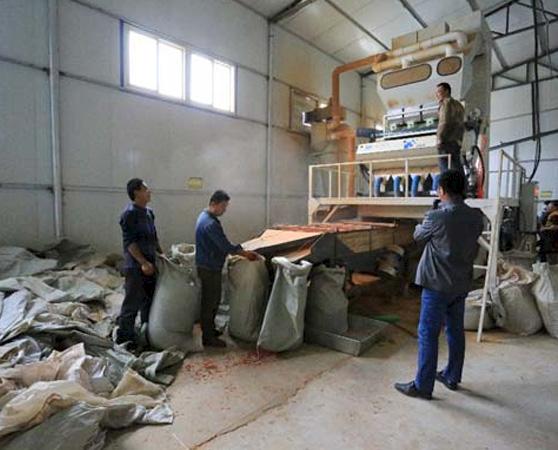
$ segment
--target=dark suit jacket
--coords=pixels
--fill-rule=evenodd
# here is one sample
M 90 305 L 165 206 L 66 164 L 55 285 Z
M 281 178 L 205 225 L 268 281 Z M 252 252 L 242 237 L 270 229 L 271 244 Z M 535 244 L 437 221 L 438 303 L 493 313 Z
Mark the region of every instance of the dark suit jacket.
M 470 208 L 461 200 L 454 203 L 442 203 L 440 209 L 428 211 L 422 223 L 417 226 L 414 233 L 415 240 L 426 244 L 417 269 L 415 283 L 425 288 L 454 295 L 465 294 L 470 290 L 473 276 L 473 263 L 478 251 L 477 239 L 481 235 L 483 228 L 483 219 L 482 212 L 476 208 Z

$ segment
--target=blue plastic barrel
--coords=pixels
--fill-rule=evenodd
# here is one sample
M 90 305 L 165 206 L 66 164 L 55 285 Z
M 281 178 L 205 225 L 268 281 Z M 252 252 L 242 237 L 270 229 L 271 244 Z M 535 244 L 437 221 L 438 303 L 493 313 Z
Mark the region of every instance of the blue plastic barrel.
M 433 175 L 433 179 L 432 190 L 436 192 L 439 186 L 440 174 L 435 174 Z
M 401 194 L 400 190 L 401 180 L 401 176 L 394 176 L 393 178 L 394 182 L 393 183 L 393 187 L 394 197 L 399 197 Z
M 378 177 L 380 176 L 374 178 L 374 195 L 375 197 L 379 197 L 380 195 L 381 185 L 383 181 L 383 177 Z
M 412 197 L 416 197 L 418 193 L 419 184 L 421 180 L 421 176 L 419 175 L 412 175 L 411 194 Z

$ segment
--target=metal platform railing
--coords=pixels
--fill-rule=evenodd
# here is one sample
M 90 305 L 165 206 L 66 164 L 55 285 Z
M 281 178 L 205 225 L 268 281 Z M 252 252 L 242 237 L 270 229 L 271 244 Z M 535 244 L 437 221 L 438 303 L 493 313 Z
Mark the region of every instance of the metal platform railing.
M 394 191 L 392 197 L 413 198 L 410 194 L 409 177 L 413 175 L 430 175 L 432 179 L 439 171 L 437 167 L 439 159 L 447 157 L 449 169 L 451 166 L 451 156 L 447 154 L 432 154 L 434 155 L 413 156 L 394 158 L 312 165 L 309 166 L 308 183 L 309 198 L 326 200 L 331 199 L 374 198 L 378 196 L 374 189 L 374 180 L 376 176 L 389 177 L 400 177 L 402 191 Z M 512 157 L 500 149 L 495 198 L 519 199 L 521 186 L 525 179 L 525 169 Z
M 431 206 L 430 199 L 409 196 L 409 176 L 421 171 L 420 161 L 434 161 L 435 167 L 439 158 L 448 158 L 448 167 L 451 167 L 450 155 L 431 155 L 326 164 L 313 165 L 309 167 L 309 218 L 321 206 L 332 207 L 325 220 L 326 222 L 341 205 L 391 204 L 397 204 L 400 213 L 407 206 L 420 206 L 425 211 Z M 496 186 L 492 197 L 488 199 L 468 199 L 467 203 L 482 210 L 487 219 L 487 228 L 479 239 L 479 243 L 488 253 L 486 265 L 475 265 L 476 269 L 485 271 L 481 313 L 477 334 L 477 341 L 480 342 L 482 337 L 482 329 L 488 298 L 498 285 L 497 272 L 497 265 L 499 254 L 499 239 L 504 207 L 509 206 L 518 207 L 521 194 L 521 188 L 526 178 L 525 168 L 515 159 L 501 149 L 498 155 L 498 168 L 496 172 Z M 399 175 L 404 177 L 404 193 L 391 200 L 385 197 L 378 199 L 373 190 L 373 178 L 379 174 Z M 322 179 L 321 192 L 316 191 L 316 171 L 321 171 L 327 175 Z M 363 165 L 369 171 L 365 185 L 358 185 L 364 176 L 360 169 Z M 361 187 L 367 187 L 366 195 L 357 195 Z M 438 172 L 437 168 L 428 174 Z M 395 167 L 401 165 L 401 170 Z

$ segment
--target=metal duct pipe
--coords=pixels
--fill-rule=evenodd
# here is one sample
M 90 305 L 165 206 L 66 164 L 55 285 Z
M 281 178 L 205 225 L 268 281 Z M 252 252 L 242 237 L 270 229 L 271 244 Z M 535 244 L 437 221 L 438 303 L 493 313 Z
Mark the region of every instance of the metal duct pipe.
M 466 33 L 459 31 L 454 31 L 409 46 L 394 50 L 389 51 L 371 56 L 342 65 L 335 68 L 332 74 L 332 93 L 331 102 L 333 121 L 332 127 L 335 128 L 340 122 L 341 118 L 340 95 L 340 85 L 339 80 L 340 74 L 371 65 L 374 71 L 378 72 L 375 67 L 382 67 L 378 64 L 385 62 L 387 67 L 391 67 L 387 63 L 391 61 L 395 61 L 400 62 L 400 57 L 415 54 L 413 53 L 442 47 L 447 54 L 451 54 L 455 51 L 450 43 L 454 42 L 457 50 L 461 51 L 466 47 L 468 42 Z
M 340 124 L 334 129 L 328 131 L 327 136 L 327 140 L 339 141 L 337 158 L 339 162 L 343 161 L 342 153 L 345 153 L 346 157 L 346 162 L 354 162 L 356 159 L 356 131 L 349 124 Z M 349 176 L 347 188 L 347 197 L 354 195 L 355 189 L 355 166 L 349 166 L 348 169 Z
M 372 65 L 373 70 L 378 73 L 389 69 L 393 69 L 399 67 L 408 67 L 411 63 L 443 55 L 449 56 L 455 54 L 456 50 L 449 44 L 445 44 L 418 51 L 402 56 L 395 57 L 386 61 Z
M 443 44 L 455 43 L 458 49 L 464 49 L 468 42 L 466 33 L 459 31 L 449 32 L 449 33 L 416 43 L 409 46 L 386 52 L 385 55 L 390 58 L 401 56 L 416 52 L 416 51 L 428 49 Z
M 267 97 L 267 124 L 266 147 L 266 184 L 265 207 L 265 221 L 268 228 L 271 224 L 271 188 L 272 166 L 271 156 L 272 154 L 272 140 L 273 126 L 272 121 L 273 117 L 272 113 L 273 93 L 273 24 L 268 21 L 268 74 Z
M 332 128 L 336 128 L 339 124 L 341 119 L 340 98 L 340 84 L 339 80 L 340 74 L 368 66 L 386 59 L 385 54 L 378 54 L 354 61 L 353 62 L 336 67 L 332 73 L 332 94 L 331 101 L 333 120 Z
M 62 238 L 64 233 L 63 223 L 62 196 L 62 182 L 61 163 L 59 129 L 59 107 L 60 103 L 59 90 L 59 58 L 58 35 L 58 0 L 48 0 L 48 43 L 49 65 L 49 90 L 50 112 L 51 144 L 52 169 L 53 183 L 54 207 L 54 221 L 55 235 L 57 239 Z

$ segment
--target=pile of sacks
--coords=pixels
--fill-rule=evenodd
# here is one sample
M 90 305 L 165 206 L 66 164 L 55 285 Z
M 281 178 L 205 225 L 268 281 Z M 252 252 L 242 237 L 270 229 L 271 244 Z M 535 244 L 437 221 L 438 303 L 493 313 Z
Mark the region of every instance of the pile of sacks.
M 297 348 L 303 341 L 305 323 L 314 328 L 337 333 L 342 333 L 348 330 L 348 302 L 343 291 L 345 279 L 345 270 L 341 268 L 329 268 L 322 265 L 314 267 L 309 262 L 293 263 L 283 257 L 276 257 L 271 260 L 274 274 L 271 278 L 264 258 L 252 262 L 238 256 L 230 256 L 223 272 L 224 285 L 221 309 L 228 317 L 220 322 L 228 325 L 228 331 L 231 336 L 246 342 L 256 343 L 258 347 L 269 351 L 280 352 Z M 159 277 L 148 324 L 149 344 L 162 349 L 174 346 L 184 351 L 191 351 L 195 346 L 192 339 L 193 324 L 199 318 L 200 304 L 200 285 L 194 264 L 195 248 L 188 244 L 177 244 L 172 247 L 170 258 L 160 258 L 157 262 Z
M 297 348 L 303 343 L 305 325 L 322 330 L 337 333 L 342 333 L 348 330 L 348 301 L 343 291 L 345 280 L 345 268 L 331 268 L 321 265 L 313 267 L 311 263 L 304 261 L 298 264 L 294 263 L 283 257 L 276 257 L 271 260 L 275 272 L 271 290 L 268 296 L 270 280 L 265 260 L 250 262 L 241 258 L 234 258 L 229 261 L 227 292 L 227 300 L 229 304 L 229 331 L 232 336 L 248 342 L 255 342 L 258 348 L 275 352 L 280 352 Z
M 96 449 L 104 446 L 106 430 L 138 424 L 153 424 L 172 423 L 173 417 L 162 386 L 172 383 L 174 370 L 183 361 L 184 353 L 177 351 L 145 352 L 137 356 L 114 344 L 111 338 L 116 316 L 123 298 L 123 280 L 110 258 L 96 254 L 91 247 L 64 241 L 43 251 L 32 253 L 20 247 L 0 247 L 0 447 L 4 449 L 30 448 L 40 441 L 42 448 L 75 449 L 83 448 Z
M 501 262 L 498 269 L 498 273 L 500 282 L 495 292 L 492 293 L 492 301 L 489 305 L 483 325 L 483 329 L 489 329 L 496 325 L 503 328 L 512 333 L 522 335 L 531 335 L 538 332 L 544 327 L 551 336 L 558 338 L 558 265 L 550 265 L 546 263 L 535 263 L 530 271 L 521 267 Z M 466 300 L 465 315 L 465 329 L 476 330 L 480 319 L 480 312 L 482 296 L 482 289 L 470 293 Z

